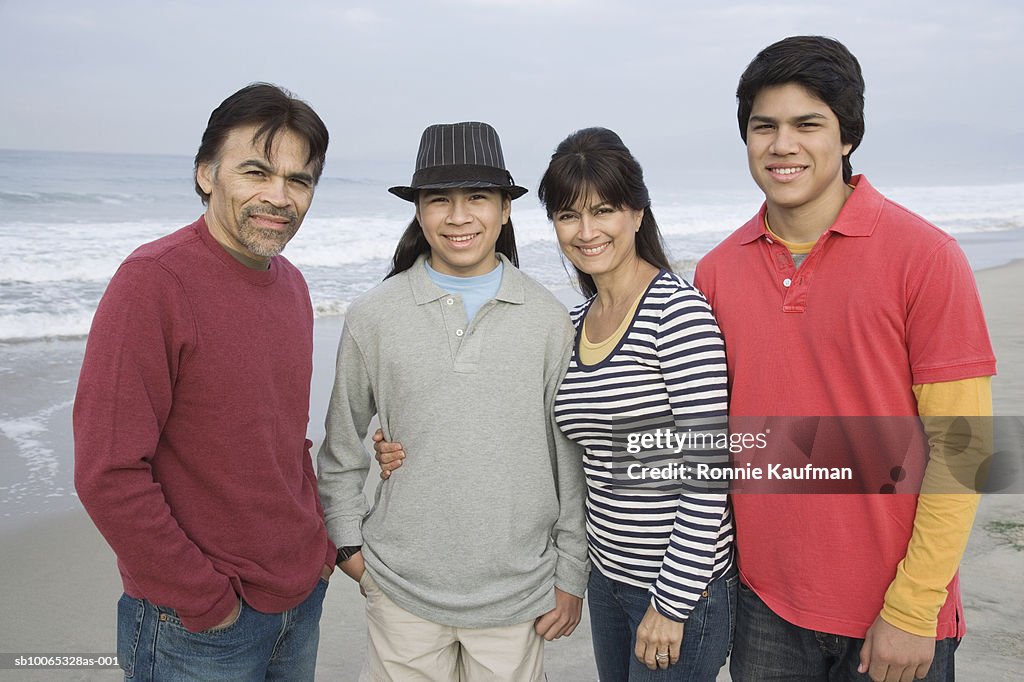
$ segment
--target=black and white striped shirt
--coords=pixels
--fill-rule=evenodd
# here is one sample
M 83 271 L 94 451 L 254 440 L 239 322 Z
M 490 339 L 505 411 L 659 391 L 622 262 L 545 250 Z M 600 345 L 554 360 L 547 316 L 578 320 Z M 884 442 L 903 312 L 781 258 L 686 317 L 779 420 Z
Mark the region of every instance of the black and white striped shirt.
M 724 433 L 727 427 L 727 376 L 722 336 L 705 299 L 688 282 L 664 270 L 651 282 L 624 334 L 610 354 L 596 365 L 584 365 L 579 360 L 580 329 L 593 298 L 571 311 L 578 335 L 572 359 L 555 401 L 555 418 L 563 433 L 585 447 L 584 464 L 587 483 L 587 527 L 590 556 L 594 566 L 610 579 L 652 590 L 652 605 L 663 615 L 677 621 L 685 620 L 710 581 L 724 574 L 732 565 L 733 521 L 726 494 L 682 481 L 661 487 L 626 476 L 626 466 L 639 462 L 658 467 L 681 460 L 721 464 L 729 453 L 712 449 L 630 455 L 624 449 L 627 435 L 646 423 L 646 429 L 669 428 L 680 434 L 693 430 Z

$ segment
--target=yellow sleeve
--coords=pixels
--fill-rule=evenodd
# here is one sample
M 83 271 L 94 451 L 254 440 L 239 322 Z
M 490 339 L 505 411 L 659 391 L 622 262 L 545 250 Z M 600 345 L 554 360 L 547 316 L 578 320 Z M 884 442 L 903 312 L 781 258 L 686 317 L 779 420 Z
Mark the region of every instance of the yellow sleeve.
M 991 376 L 913 386 L 919 411 L 929 443 L 929 460 L 922 489 L 942 491 L 919 495 L 913 529 L 905 558 L 898 565 L 896 576 L 886 592 L 881 617 L 889 624 L 916 635 L 936 637 L 938 613 L 948 597 L 946 588 L 958 569 L 969 535 L 980 498 L 969 486 L 957 485 L 956 467 L 965 462 L 976 470 L 977 463 L 991 448 L 991 422 L 986 419 L 971 420 L 970 417 L 992 417 Z

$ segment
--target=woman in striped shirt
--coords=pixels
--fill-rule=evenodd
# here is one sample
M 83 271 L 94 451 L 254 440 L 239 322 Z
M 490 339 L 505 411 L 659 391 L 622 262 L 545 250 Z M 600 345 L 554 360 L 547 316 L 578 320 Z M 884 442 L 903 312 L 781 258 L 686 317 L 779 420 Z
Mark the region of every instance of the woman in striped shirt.
M 555 419 L 566 436 L 585 447 L 584 465 L 587 483 L 587 527 L 592 569 L 587 594 L 594 650 L 601 681 L 714 680 L 729 651 L 733 623 L 736 571 L 734 564 L 732 515 L 724 490 L 712 490 L 695 478 L 696 464 L 723 464 L 729 453 L 703 446 L 727 431 L 727 380 L 723 340 L 709 307 L 700 293 L 670 270 L 639 164 L 615 133 L 599 127 L 574 132 L 558 146 L 538 188 L 540 197 L 555 228 L 561 250 L 572 265 L 587 300 L 571 312 L 578 336 L 568 371 L 556 396 Z

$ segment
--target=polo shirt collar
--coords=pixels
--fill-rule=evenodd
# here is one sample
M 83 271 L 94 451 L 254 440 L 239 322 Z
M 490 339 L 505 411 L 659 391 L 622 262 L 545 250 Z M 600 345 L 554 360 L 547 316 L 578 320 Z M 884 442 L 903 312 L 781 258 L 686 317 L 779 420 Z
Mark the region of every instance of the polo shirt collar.
M 500 253 L 496 253 L 497 257 L 503 262 L 503 273 L 501 285 L 494 299 L 513 304 L 523 304 L 525 301 L 525 290 L 524 285 L 525 275 L 509 261 L 507 257 Z
M 431 280 L 425 266 L 428 254 L 421 254 L 414 265 L 408 271 L 415 301 L 418 306 L 435 301 L 449 294 Z M 503 262 L 502 280 L 495 298 L 497 300 L 514 304 L 524 304 L 524 275 L 515 267 L 511 263 L 505 255 L 497 253 L 497 257 Z
M 846 201 L 835 221 L 828 231 L 835 232 L 852 237 L 866 237 L 872 234 L 878 221 L 885 199 L 868 181 L 864 175 L 856 175 L 851 178 L 851 183 L 856 189 Z M 739 236 L 741 244 L 749 244 L 765 236 L 769 236 L 764 222 L 767 206 L 763 204 L 756 217 L 743 227 Z

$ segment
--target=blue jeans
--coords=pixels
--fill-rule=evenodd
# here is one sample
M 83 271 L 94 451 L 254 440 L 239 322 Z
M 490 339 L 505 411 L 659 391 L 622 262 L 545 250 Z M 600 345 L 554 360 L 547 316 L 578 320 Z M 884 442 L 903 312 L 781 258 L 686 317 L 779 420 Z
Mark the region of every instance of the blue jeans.
M 171 682 L 228 680 L 242 682 L 270 680 L 313 680 L 319 639 L 319 623 L 327 582 L 321 579 L 308 597 L 299 605 L 283 613 L 263 614 L 243 603 L 236 622 L 222 629 L 193 633 L 184 628 L 173 609 L 155 606 L 148 601 L 122 595 L 118 603 L 117 654 L 127 680 Z
M 728 656 L 735 619 L 735 592 L 737 580 L 735 568 L 726 575 L 712 581 L 686 621 L 679 661 L 665 669 L 651 670 L 635 657 L 636 631 L 650 604 L 650 594 L 648 590 L 609 579 L 595 568 L 591 571 L 587 593 L 593 645 L 599 678 L 603 682 L 684 682 L 713 682 Z
M 836 635 L 806 629 L 792 624 L 777 615 L 749 588 L 740 584 L 738 591 L 738 607 L 734 647 L 730 664 L 730 672 L 733 682 L 869 682 L 869 675 L 856 672 L 863 639 Z M 953 638 L 936 641 L 935 655 L 929 673 L 924 679 L 928 682 L 952 682 L 954 678 L 954 653 L 959 641 Z

